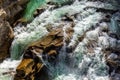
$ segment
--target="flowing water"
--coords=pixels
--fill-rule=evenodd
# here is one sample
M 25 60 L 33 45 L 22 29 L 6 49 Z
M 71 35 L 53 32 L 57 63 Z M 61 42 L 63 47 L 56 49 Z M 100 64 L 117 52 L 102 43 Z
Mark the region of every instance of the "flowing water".
M 0 80 L 13 80 L 14 75 L 15 73 L 15 69 L 20 62 L 20 60 L 15 60 L 7 59 L 3 61 L 4 62 L 0 64 Z
M 96 47 L 94 48 L 94 52 L 89 54 L 90 53 L 86 52 L 87 50 L 85 46 L 86 42 L 85 39 L 88 39 L 86 38 L 81 42 L 80 42 L 76 48 L 73 52 L 74 53 L 67 53 L 64 49 L 66 45 L 64 45 L 62 50 L 60 52 L 59 59 L 56 66 L 54 66 L 50 64 L 48 64 L 48 67 L 50 71 L 51 69 L 50 74 L 52 74 L 53 80 L 70 80 L 68 79 L 75 80 L 109 80 L 108 68 L 105 62 L 104 56 L 101 48 L 100 47 Z M 96 34 L 98 30 L 96 28 Z
M 65 39 L 63 40 L 64 44 L 64 45 L 61 51 L 59 51 L 60 53 L 58 62 L 56 66 L 54 66 L 48 63 L 45 63 L 50 70 L 50 74 L 51 74 L 53 80 L 109 80 L 108 68 L 105 62 L 104 55 L 102 51 L 103 46 L 99 46 L 91 47 L 93 50 L 92 54 L 88 52 L 86 44 L 88 44 L 89 40 L 91 40 L 95 39 L 96 43 L 95 44 L 99 45 L 99 40 L 97 40 L 101 36 L 97 35 L 101 32 L 97 29 L 92 30 L 92 28 L 94 26 L 98 23 L 99 23 L 102 18 L 103 18 L 105 14 L 101 12 L 96 12 L 97 8 L 102 8 L 111 10 L 116 9 L 116 6 L 112 5 L 109 3 L 100 2 L 98 1 L 94 2 L 85 0 L 81 0 L 81 1 L 76 0 L 73 4 L 69 5 L 65 5 L 58 8 L 52 9 L 51 10 L 51 6 L 42 13 L 37 17 L 29 24 L 28 23 L 26 27 L 19 25 L 14 28 L 14 30 L 15 38 L 12 44 L 10 52 L 11 52 L 11 58 L 9 59 L 4 60 L 3 63 L 0 64 L 0 80 L 12 80 L 13 78 L 14 72 L 17 66 L 22 58 L 22 54 L 26 47 L 27 46 L 31 43 L 42 38 L 42 37 L 48 33 L 46 26 L 47 25 L 51 24 L 54 28 L 57 25 L 61 24 L 62 22 L 61 20 L 63 16 L 67 14 L 67 15 L 71 16 L 76 14 L 77 16 L 73 18 L 74 23 L 75 23 L 73 36 L 69 44 L 70 45 L 66 45 Z M 67 53 L 66 51 L 66 47 L 72 47 L 76 46 L 75 51 L 74 49 L 72 53 Z M 86 37 L 85 37 L 83 41 L 79 42 L 79 38 L 85 33 L 86 33 Z M 67 26 L 70 26 L 68 25 L 67 25 L 63 27 L 64 35 L 64 39 L 66 35 L 67 36 L 65 31 Z M 6 72 L 10 72 L 10 74 L 2 74 Z M 94 31 L 95 35 L 91 35 Z M 87 34 L 86 32 L 88 31 L 89 32 Z M 87 30 L 91 30 L 92 31 L 89 31 Z

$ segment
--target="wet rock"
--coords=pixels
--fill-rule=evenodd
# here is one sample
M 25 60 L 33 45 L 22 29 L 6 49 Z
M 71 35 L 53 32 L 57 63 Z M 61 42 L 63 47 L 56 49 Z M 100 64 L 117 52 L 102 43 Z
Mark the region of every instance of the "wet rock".
M 56 50 L 52 50 L 48 52 L 48 55 L 57 55 L 57 54 Z
M 56 60 L 57 56 L 59 53 L 58 51 L 61 49 L 64 44 L 64 38 L 67 43 L 72 36 L 73 30 L 71 27 L 67 27 L 65 31 L 67 36 L 66 36 L 63 34 L 64 32 L 62 27 L 57 27 L 59 28 L 56 28 L 50 31 L 49 34 L 48 34 L 41 39 L 35 42 L 34 42 L 28 46 L 28 47 L 25 51 L 23 57 L 23 58 L 20 64 L 17 68 L 16 72 L 17 72 L 15 76 L 14 80 L 50 80 L 49 76 L 48 75 L 48 71 L 47 73 L 45 72 L 49 70 L 48 69 L 45 64 L 47 64 L 43 62 L 47 60 L 50 63 L 56 63 Z M 66 38 L 63 37 L 65 36 Z M 40 78 L 38 79 L 35 78 Z
M 8 22 L 0 22 L 0 60 L 2 60 L 9 56 L 9 49 L 14 36 L 13 33 L 13 31 L 11 27 Z
M 18 3 L 19 5 L 23 5 L 30 0 L 15 0 L 19 2 Z
M 0 9 L 0 16 L 1 20 L 5 18 L 7 15 L 7 14 L 4 9 Z
M 38 61 L 34 61 L 33 59 L 23 59 L 21 64 L 17 67 L 17 73 L 18 73 L 14 79 L 15 80 L 34 80 L 34 75 L 31 74 L 38 73 L 40 71 L 43 66 L 43 64 Z M 26 66 L 26 64 L 27 64 L 27 65 Z
M 9 24 L 12 24 L 14 22 L 16 22 L 14 21 L 20 17 L 19 13 L 20 14 L 22 10 L 23 12 L 24 6 L 23 5 L 29 0 L 0 0 L 0 18 L 4 19 L 2 20 L 6 20 L 11 23 Z

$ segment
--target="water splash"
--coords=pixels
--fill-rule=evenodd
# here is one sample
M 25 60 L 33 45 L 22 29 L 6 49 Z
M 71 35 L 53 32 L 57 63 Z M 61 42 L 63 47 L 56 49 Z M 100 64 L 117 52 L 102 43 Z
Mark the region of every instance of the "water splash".
M 7 59 L 2 62 L 4 63 L 0 63 L 0 80 L 13 80 L 16 68 L 19 64 L 21 60 L 15 60 Z
M 97 41 L 99 37 L 99 35 L 98 35 L 101 31 L 101 27 L 99 27 L 94 30 L 90 31 L 87 32 L 85 37 L 83 41 L 79 43 L 74 51 L 75 52 L 70 53 L 62 54 L 64 52 L 61 50 L 59 57 L 60 60 L 57 61 L 57 65 L 52 65 L 48 63 L 49 66 L 48 67 L 51 72 L 50 73 L 52 77 L 53 80 L 70 80 L 68 79 L 77 80 L 109 80 L 108 68 L 105 62 L 104 55 L 101 47 L 96 46 L 92 47 L 93 51 L 92 53 L 89 53 L 88 49 L 86 45 L 91 41 L 97 42 Z M 91 33 L 92 32 L 93 34 L 93 32 L 95 33 L 93 37 Z M 96 44 L 91 42 L 91 45 Z M 96 39 L 94 39 L 94 37 L 96 34 Z M 65 56 L 65 58 L 62 57 Z M 99 44 L 98 42 L 97 44 Z
M 77 46 L 73 52 L 69 53 L 66 52 L 66 48 L 67 46 L 64 39 L 64 44 L 63 49 L 59 52 L 64 54 L 59 55 L 59 58 L 56 66 L 52 65 L 47 62 L 44 62 L 44 60 L 42 60 L 45 64 L 50 70 L 50 75 L 51 75 L 53 80 L 108 80 L 108 69 L 105 63 L 104 56 L 104 55 L 101 49 L 104 48 L 104 45 L 102 44 L 96 47 L 92 48 L 94 52 L 93 53 L 89 53 L 86 46 L 91 38 L 92 35 L 88 35 L 91 33 L 86 33 L 89 29 L 90 31 L 93 25 L 94 26 L 104 17 L 104 13 L 97 12 L 95 11 L 99 8 L 102 8 L 111 10 L 116 9 L 115 6 L 114 6 L 109 3 L 96 2 L 92 2 L 87 0 L 80 0 L 82 1 L 76 0 L 73 4 L 69 5 L 65 5 L 60 7 L 61 8 L 56 8 L 51 10 L 50 8 L 46 10 L 33 20 L 33 22 L 32 22 L 25 27 L 18 26 L 14 28 L 15 34 L 15 38 L 12 44 L 11 49 L 11 58 L 14 59 L 20 59 L 20 57 L 22 54 L 22 53 L 29 44 L 41 38 L 48 33 L 48 32 L 45 26 L 49 24 L 53 24 L 51 25 L 54 26 L 60 24 L 61 22 L 62 17 L 67 14 L 70 16 L 77 15 L 77 16 L 73 18 L 73 22 L 75 23 L 74 30 L 73 38 L 72 38 L 70 43 L 68 46 L 73 46 L 77 44 Z M 0 66 L 1 68 L 0 73 L 5 72 L 1 70 L 3 70 L 10 71 L 8 70 L 9 66 L 6 70 L 5 65 L 5 64 L 10 65 L 11 65 L 15 64 L 16 65 L 11 67 L 15 69 L 19 62 L 9 61 L 8 59 L 8 63 L 3 62 Z M 78 40 L 85 32 L 87 36 L 81 43 L 79 40 Z M 0 78 L 3 79 L 8 80 L 12 79 L 12 77 L 10 78 L 9 79 L 10 75 L 4 77 L 2 74 L 0 74 Z M 66 27 L 65 25 L 63 29 L 64 33 L 64 36 L 68 36 L 65 33 Z M 100 31 L 94 30 L 92 31 L 97 31 L 97 33 Z M 98 39 L 100 39 L 100 38 L 97 34 Z M 106 44 L 106 40 L 104 43 Z M 2 66 L 3 64 L 3 68 Z

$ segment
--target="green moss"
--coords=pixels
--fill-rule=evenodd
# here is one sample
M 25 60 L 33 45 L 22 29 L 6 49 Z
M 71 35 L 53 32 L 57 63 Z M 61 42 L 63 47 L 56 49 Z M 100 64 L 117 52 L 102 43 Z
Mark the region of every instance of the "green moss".
M 33 19 L 33 14 L 37 8 L 41 7 L 45 4 L 45 0 L 30 0 L 28 3 L 26 8 L 24 14 L 23 18 L 27 21 L 29 21 Z
M 74 1 L 72 0 L 29 0 L 29 1 L 24 12 L 23 18 L 21 19 L 20 20 L 24 22 L 27 22 L 33 20 L 33 15 L 36 9 L 44 6 L 47 6 L 46 3 L 50 2 L 54 3 L 59 6 L 72 3 Z

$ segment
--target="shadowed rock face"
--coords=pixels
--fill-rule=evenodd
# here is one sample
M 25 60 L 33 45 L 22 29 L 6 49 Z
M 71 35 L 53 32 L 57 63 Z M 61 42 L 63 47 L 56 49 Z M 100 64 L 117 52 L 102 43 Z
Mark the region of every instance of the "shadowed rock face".
M 46 73 L 47 69 L 48 68 L 44 65 L 43 60 L 48 60 L 48 62 L 53 63 L 57 62 L 56 60 L 57 56 L 59 53 L 58 51 L 61 49 L 64 43 L 63 42 L 64 36 L 63 32 L 64 33 L 62 28 L 57 28 L 52 30 L 51 30 L 48 35 L 47 35 L 40 40 L 33 43 L 34 44 L 29 45 L 27 49 L 26 49 L 24 53 L 23 58 L 19 66 L 18 65 L 16 72 L 18 73 L 15 76 L 14 80 L 50 80 L 48 76 L 48 73 Z M 65 41 L 68 42 L 72 35 L 73 31 L 74 30 L 70 27 L 68 28 L 67 28 L 65 32 L 66 32 L 67 35 Z M 46 56 L 48 57 L 45 57 Z M 44 77 L 45 76 L 47 77 Z
M 21 16 L 19 14 L 23 9 L 23 5 L 29 0 L 0 0 L 0 18 L 2 18 L 4 20 L 10 21 L 8 22 L 11 24 L 17 19 L 19 19 L 17 18 Z
M 11 43 L 13 39 L 14 35 L 13 34 L 12 26 L 9 25 L 12 25 L 15 20 L 18 19 L 19 16 L 17 15 L 23 10 L 23 6 L 22 5 L 26 3 L 28 0 L 0 0 L 0 60 L 2 60 L 9 56 L 9 49 L 11 45 Z
M 50 80 L 47 71 L 48 70 L 46 66 L 44 65 L 43 60 L 48 60 L 49 63 L 57 63 L 57 57 L 59 53 L 60 50 L 64 44 L 64 35 L 63 28 L 57 28 L 50 30 L 49 34 L 42 38 L 42 39 L 31 44 L 30 44 L 24 52 L 23 58 L 21 62 L 17 68 L 16 72 L 17 72 L 15 76 L 14 80 Z M 2 8 L 1 10 L 0 8 L 0 13 L 1 21 L 4 20 L 6 20 L 10 22 L 11 23 L 15 22 L 14 21 L 15 16 L 19 14 L 18 13 L 22 11 L 24 9 L 20 6 L 23 4 L 27 2 L 27 0 L 5 0 L 1 0 L 0 4 Z M 11 41 L 13 37 L 12 29 L 10 28 L 9 23 L 5 22 L 6 23 L 2 23 L 0 31 L 0 37 L 1 41 L 0 43 L 4 43 L 2 44 L 0 44 L 1 51 L 0 54 L 2 55 L 2 59 L 5 57 L 3 56 L 7 57 L 8 56 L 8 52 L 7 52 L 9 49 Z M 110 73 L 114 70 L 112 70 L 114 67 L 117 71 L 118 69 L 117 73 L 120 73 L 119 68 L 120 67 L 119 62 L 117 62 L 120 58 L 116 56 L 118 56 L 119 52 L 114 54 L 113 55 L 110 51 L 109 55 L 107 55 L 108 59 L 107 61 L 108 64 L 111 68 L 112 71 Z M 69 43 L 69 41 L 73 33 L 73 29 L 70 27 L 66 29 L 66 32 L 67 36 L 65 38 L 66 43 Z M 103 13 L 110 11 L 112 13 L 115 11 L 113 10 L 102 9 L 97 8 L 95 9 L 99 9 L 98 12 L 105 12 Z M 95 51 L 91 50 L 94 48 L 89 47 L 92 45 L 87 45 L 88 47 L 88 51 L 89 53 L 93 53 Z M 83 41 L 83 40 L 85 36 L 86 32 L 85 33 L 82 37 L 79 38 L 79 41 Z M 91 42 L 88 42 L 88 44 L 92 44 L 92 40 Z M 103 2 L 105 1 L 103 0 L 97 0 Z M 90 39 L 92 38 L 88 36 L 87 38 Z M 70 18 L 68 20 L 74 21 Z M 109 22 L 109 20 L 104 20 L 107 22 Z M 95 0 L 88 0 L 91 1 L 97 1 Z M 119 51 L 119 46 L 117 46 L 118 49 Z M 116 59 L 114 60 L 112 62 L 112 59 Z M 95 35 L 91 36 L 94 37 L 94 36 Z M 2 27 L 4 26 L 5 28 Z M 7 32 L 9 33 L 4 33 Z M 67 20 L 66 18 L 65 20 Z M 111 46 L 110 48 L 112 48 Z M 115 80 L 114 78 L 113 80 Z M 6 6 L 7 5 L 9 6 Z M 6 26 L 8 27 L 5 27 Z M 3 38 L 4 37 L 6 38 Z M 118 55 L 115 55 L 116 54 Z
M 9 54 L 9 50 L 13 37 L 14 37 L 12 29 L 8 22 L 0 22 L 0 60 L 2 60 L 9 56 L 9 55 L 8 52 Z

